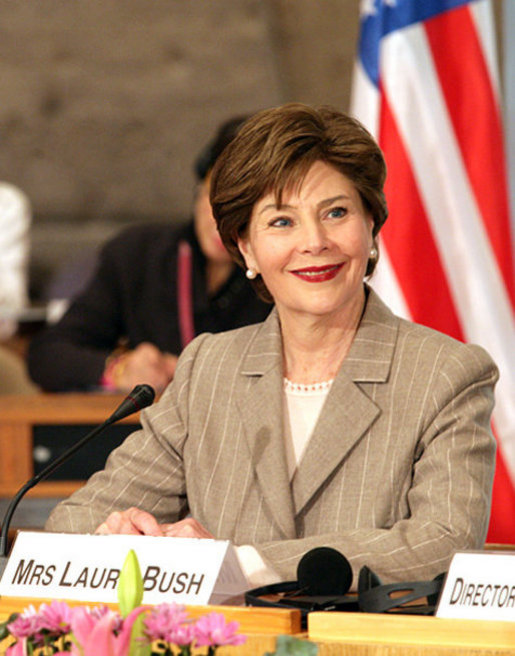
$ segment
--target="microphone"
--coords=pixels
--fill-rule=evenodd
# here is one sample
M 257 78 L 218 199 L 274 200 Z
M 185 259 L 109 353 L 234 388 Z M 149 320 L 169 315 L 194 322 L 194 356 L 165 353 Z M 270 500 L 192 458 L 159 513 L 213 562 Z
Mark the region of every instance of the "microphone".
M 155 391 L 150 385 L 146 384 L 135 385 L 133 389 L 121 403 L 106 421 L 106 425 L 109 425 L 118 421 L 152 404 L 155 397 Z
M 300 560 L 297 567 L 297 581 L 289 581 L 272 584 L 253 589 L 245 593 L 245 601 L 247 606 L 260 606 L 282 608 L 286 606 L 296 608 L 301 611 L 301 624 L 305 629 L 307 613 L 314 611 L 359 611 L 357 595 L 347 594 L 352 582 L 352 569 L 346 557 L 338 551 L 332 548 L 323 546 L 315 548 L 307 552 Z
M 0 577 L 7 562 L 8 531 L 14 511 L 25 494 L 42 480 L 46 478 L 65 462 L 84 445 L 98 435 L 106 428 L 116 422 L 135 413 L 153 403 L 155 396 L 153 388 L 147 384 L 140 384 L 135 387 L 109 417 L 102 423 L 74 444 L 40 472 L 23 485 L 12 500 L 6 512 L 2 523 L 0 537 Z

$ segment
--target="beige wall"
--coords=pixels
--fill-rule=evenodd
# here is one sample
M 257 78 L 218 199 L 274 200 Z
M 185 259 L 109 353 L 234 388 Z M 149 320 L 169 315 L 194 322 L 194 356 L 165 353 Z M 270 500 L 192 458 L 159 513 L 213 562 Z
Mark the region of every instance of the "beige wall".
M 264 2 L 253 0 L 0 0 L 0 127 L 2 135 L 0 154 L 0 176 L 21 185 L 33 200 L 38 219 L 78 220 L 133 218 L 143 216 L 163 218 L 188 211 L 191 195 L 190 168 L 194 155 L 221 118 L 291 99 L 346 105 L 357 27 L 357 0 Z

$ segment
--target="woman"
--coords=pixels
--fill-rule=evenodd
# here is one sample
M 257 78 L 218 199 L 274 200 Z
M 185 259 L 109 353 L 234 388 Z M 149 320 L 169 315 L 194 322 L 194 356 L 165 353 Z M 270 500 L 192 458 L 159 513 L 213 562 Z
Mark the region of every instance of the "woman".
M 428 579 L 445 570 L 455 549 L 481 547 L 487 530 L 495 446 L 489 427 L 497 369 L 485 352 L 394 316 L 362 279 L 372 271 L 377 260 L 376 237 L 387 215 L 383 192 L 385 165 L 379 148 L 361 124 L 335 110 L 292 104 L 259 113 L 247 122 L 213 168 L 210 199 L 224 243 L 264 295 L 273 297 L 275 308 L 264 323 L 219 335 L 201 335 L 181 355 L 174 380 L 157 405 L 143 413 L 143 429 L 110 456 L 106 472 L 97 473 L 85 488 L 55 510 L 46 527 L 51 530 L 137 533 L 177 536 L 215 537 L 232 540 L 252 584 L 294 579 L 298 562 L 305 552 L 321 544 L 339 549 L 350 561 L 355 577 L 366 564 L 385 581 Z
M 225 122 L 197 159 L 195 166 L 198 185 L 193 211 L 193 220 L 182 226 L 167 224 L 141 225 L 129 228 L 108 242 L 102 251 L 96 272 L 84 291 L 76 298 L 62 319 L 32 340 L 28 360 L 30 373 L 34 381 L 47 391 L 63 391 L 103 387 L 110 390 L 127 390 L 145 381 L 161 392 L 173 377 L 178 354 L 195 335 L 206 331 L 219 332 L 261 321 L 267 316 L 271 306 L 258 299 L 241 270 L 234 265 L 219 236 L 209 202 L 210 171 L 219 154 L 235 135 L 244 118 L 237 117 Z

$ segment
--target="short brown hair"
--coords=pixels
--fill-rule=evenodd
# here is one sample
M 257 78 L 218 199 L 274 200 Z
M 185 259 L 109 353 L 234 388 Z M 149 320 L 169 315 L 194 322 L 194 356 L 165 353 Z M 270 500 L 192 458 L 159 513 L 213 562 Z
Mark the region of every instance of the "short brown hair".
M 373 234 L 375 238 L 388 215 L 383 189 L 386 173 L 386 167 L 381 150 L 371 135 L 359 121 L 336 109 L 328 106 L 312 107 L 298 103 L 291 103 L 256 113 L 241 126 L 236 137 L 220 155 L 212 171 L 210 199 L 220 235 L 226 247 L 238 264 L 246 267 L 238 246 L 238 238 L 246 235 L 255 203 L 268 193 L 275 192 L 278 208 L 285 189 L 299 186 L 312 165 L 318 161 L 323 161 L 345 175 L 355 186 L 367 211 L 373 219 Z M 270 300 L 260 276 L 256 281 L 259 292 Z M 375 268 L 376 260 L 369 260 L 366 275 L 370 275 Z

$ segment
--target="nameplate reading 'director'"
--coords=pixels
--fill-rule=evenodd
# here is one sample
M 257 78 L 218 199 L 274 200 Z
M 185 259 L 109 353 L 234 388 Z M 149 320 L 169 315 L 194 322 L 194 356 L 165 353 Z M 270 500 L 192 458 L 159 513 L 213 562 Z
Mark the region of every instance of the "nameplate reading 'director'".
M 144 589 L 143 603 L 155 604 L 169 602 L 193 605 L 235 603 L 250 586 L 239 565 L 234 549 L 229 541 L 205 539 L 119 535 L 89 535 L 22 532 L 17 537 L 0 583 L 0 595 L 13 597 L 56 598 L 105 603 L 110 602 L 117 603 L 117 584 L 121 568 L 130 549 L 136 553 L 142 573 Z
M 470 552 L 457 552 L 453 558 L 444 584 L 436 612 L 436 617 L 504 621 L 515 621 L 515 552 L 489 551 L 472 551 Z

